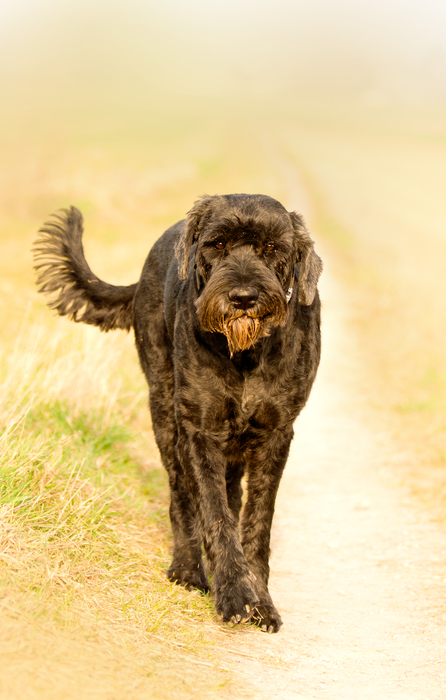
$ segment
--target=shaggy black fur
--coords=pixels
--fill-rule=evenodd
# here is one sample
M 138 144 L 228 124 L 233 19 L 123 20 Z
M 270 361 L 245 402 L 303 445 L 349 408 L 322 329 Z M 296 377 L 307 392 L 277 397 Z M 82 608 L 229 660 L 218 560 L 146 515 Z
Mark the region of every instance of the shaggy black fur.
M 82 215 L 74 207 L 59 214 L 43 227 L 35 248 L 40 292 L 58 293 L 50 306 L 75 321 L 93 324 L 104 330 L 134 327 L 139 358 L 150 387 L 150 404 L 156 440 L 170 480 L 171 496 L 170 514 L 174 538 L 173 560 L 167 577 L 191 589 L 210 590 L 202 558 L 203 542 L 216 608 L 225 621 L 239 622 L 251 619 L 268 632 L 277 632 L 282 622 L 268 592 L 270 531 L 277 489 L 287 459 L 295 419 L 307 401 L 320 358 L 320 304 L 316 286 L 323 266 L 301 217 L 267 196 L 240 194 L 206 197 L 197 202 L 184 220 L 171 227 L 152 247 L 138 284 L 120 288 L 102 282 L 89 269 L 82 249 Z M 241 478 L 247 476 L 247 500 L 239 523 L 242 499 Z

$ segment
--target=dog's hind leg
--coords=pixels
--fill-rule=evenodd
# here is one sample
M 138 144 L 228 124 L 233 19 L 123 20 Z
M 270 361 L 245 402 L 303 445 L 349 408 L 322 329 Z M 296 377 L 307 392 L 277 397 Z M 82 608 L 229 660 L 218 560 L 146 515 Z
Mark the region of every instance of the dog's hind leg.
M 167 572 L 168 579 L 189 589 L 196 588 L 204 592 L 209 592 L 209 585 L 202 560 L 201 541 L 197 536 L 196 517 L 195 510 L 191 495 L 186 486 L 183 471 L 177 456 L 177 432 L 173 400 L 174 384 L 170 346 L 163 320 L 162 314 L 157 307 L 146 309 L 144 314 L 135 314 L 135 337 L 141 364 L 149 385 L 152 425 L 163 464 L 168 473 L 171 493 L 170 516 L 174 540 L 173 561 Z M 150 324 L 140 322 L 141 315 L 143 319 L 150 319 Z M 156 301 L 156 296 L 152 293 L 151 302 Z
M 195 525 L 195 512 L 188 491 L 185 486 L 183 474 L 178 470 L 172 479 L 172 469 L 169 473 L 171 491 L 170 517 L 174 539 L 174 549 L 172 563 L 167 573 L 168 579 L 190 589 L 195 588 L 207 593 L 210 589 L 204 569 L 201 553 L 201 543 L 197 536 L 197 529 Z
M 163 463 L 168 473 L 170 486 L 170 517 L 174 541 L 173 561 L 166 575 L 170 580 L 184 586 L 189 589 L 196 588 L 204 592 L 209 592 L 209 586 L 202 559 L 201 542 L 197 535 L 196 518 L 195 510 L 191 496 L 185 484 L 184 474 L 176 453 L 176 426 L 174 418 L 173 399 L 173 380 L 172 373 L 168 374 L 165 367 L 163 371 L 163 383 L 150 383 L 150 403 L 154 433 Z
M 174 541 L 173 561 L 166 575 L 170 580 L 184 586 L 189 589 L 196 588 L 204 592 L 210 591 L 202 560 L 201 543 L 197 536 L 196 519 L 194 504 L 185 483 L 183 471 L 176 454 L 176 428 L 170 388 L 164 371 L 164 384 L 151 384 L 150 401 L 154 433 L 163 463 L 168 473 L 170 486 L 170 517 Z

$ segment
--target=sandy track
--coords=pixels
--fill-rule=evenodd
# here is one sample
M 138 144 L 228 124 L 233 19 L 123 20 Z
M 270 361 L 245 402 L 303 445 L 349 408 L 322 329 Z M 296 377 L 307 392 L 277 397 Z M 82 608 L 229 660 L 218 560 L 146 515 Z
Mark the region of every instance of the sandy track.
M 394 444 L 360 394 L 364 378 L 359 355 L 342 311 L 349 306 L 341 289 L 326 272 L 320 284 L 323 303 L 323 361 L 308 405 L 296 423 L 296 434 L 279 493 L 273 530 L 271 592 L 285 622 L 279 634 L 270 636 L 238 631 L 231 635 L 227 647 L 232 661 L 253 688 L 256 697 L 283 698 L 360 699 L 443 700 L 446 696 L 446 575 L 444 533 L 411 499 L 399 483 L 398 466 L 411 457 Z

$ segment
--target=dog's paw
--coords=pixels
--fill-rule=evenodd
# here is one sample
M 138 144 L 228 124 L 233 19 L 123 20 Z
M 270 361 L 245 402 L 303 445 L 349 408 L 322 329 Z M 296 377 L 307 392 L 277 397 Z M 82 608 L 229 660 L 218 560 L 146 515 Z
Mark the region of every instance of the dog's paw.
M 222 616 L 223 621 L 234 624 L 238 624 L 250 620 L 259 601 L 255 588 L 253 580 L 253 575 L 250 574 L 241 578 L 231 586 L 226 585 L 219 590 L 218 586 L 214 586 L 214 596 L 217 613 Z
M 167 578 L 172 582 L 183 586 L 188 590 L 197 589 L 203 593 L 208 593 L 210 590 L 209 582 L 203 569 L 202 565 L 194 569 L 172 564 L 172 565 L 167 572 Z
M 272 602 L 262 602 L 262 601 L 257 604 L 250 620 L 257 625 L 262 631 L 270 633 L 278 632 L 282 622 L 280 615 Z

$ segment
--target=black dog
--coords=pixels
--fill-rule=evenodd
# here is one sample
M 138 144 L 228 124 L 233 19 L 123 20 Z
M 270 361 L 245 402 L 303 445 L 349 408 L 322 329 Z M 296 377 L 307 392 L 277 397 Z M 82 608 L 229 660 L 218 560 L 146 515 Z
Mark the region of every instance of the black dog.
M 56 216 L 42 228 L 35 248 L 40 292 L 58 292 L 50 306 L 75 321 L 97 325 L 104 330 L 134 328 L 139 358 L 150 387 L 150 404 L 157 443 L 170 480 L 171 496 L 170 514 L 174 538 L 173 562 L 168 572 L 169 580 L 205 591 L 210 590 L 202 559 L 203 542 L 216 606 L 224 621 L 241 622 L 251 619 L 267 632 L 276 632 L 282 622 L 268 592 L 270 531 L 278 485 L 287 459 L 295 419 L 307 401 L 320 359 L 320 304 L 316 286 L 323 266 L 300 215 L 287 212 L 279 202 L 265 195 L 234 195 L 205 197 L 196 203 L 185 220 L 174 225 L 155 243 L 145 263 L 139 283 L 126 287 L 111 286 L 96 278 L 85 261 L 82 244 L 82 215 L 73 207 Z M 242 500 L 241 478 L 246 473 L 248 486 L 240 530 L 238 523 Z

